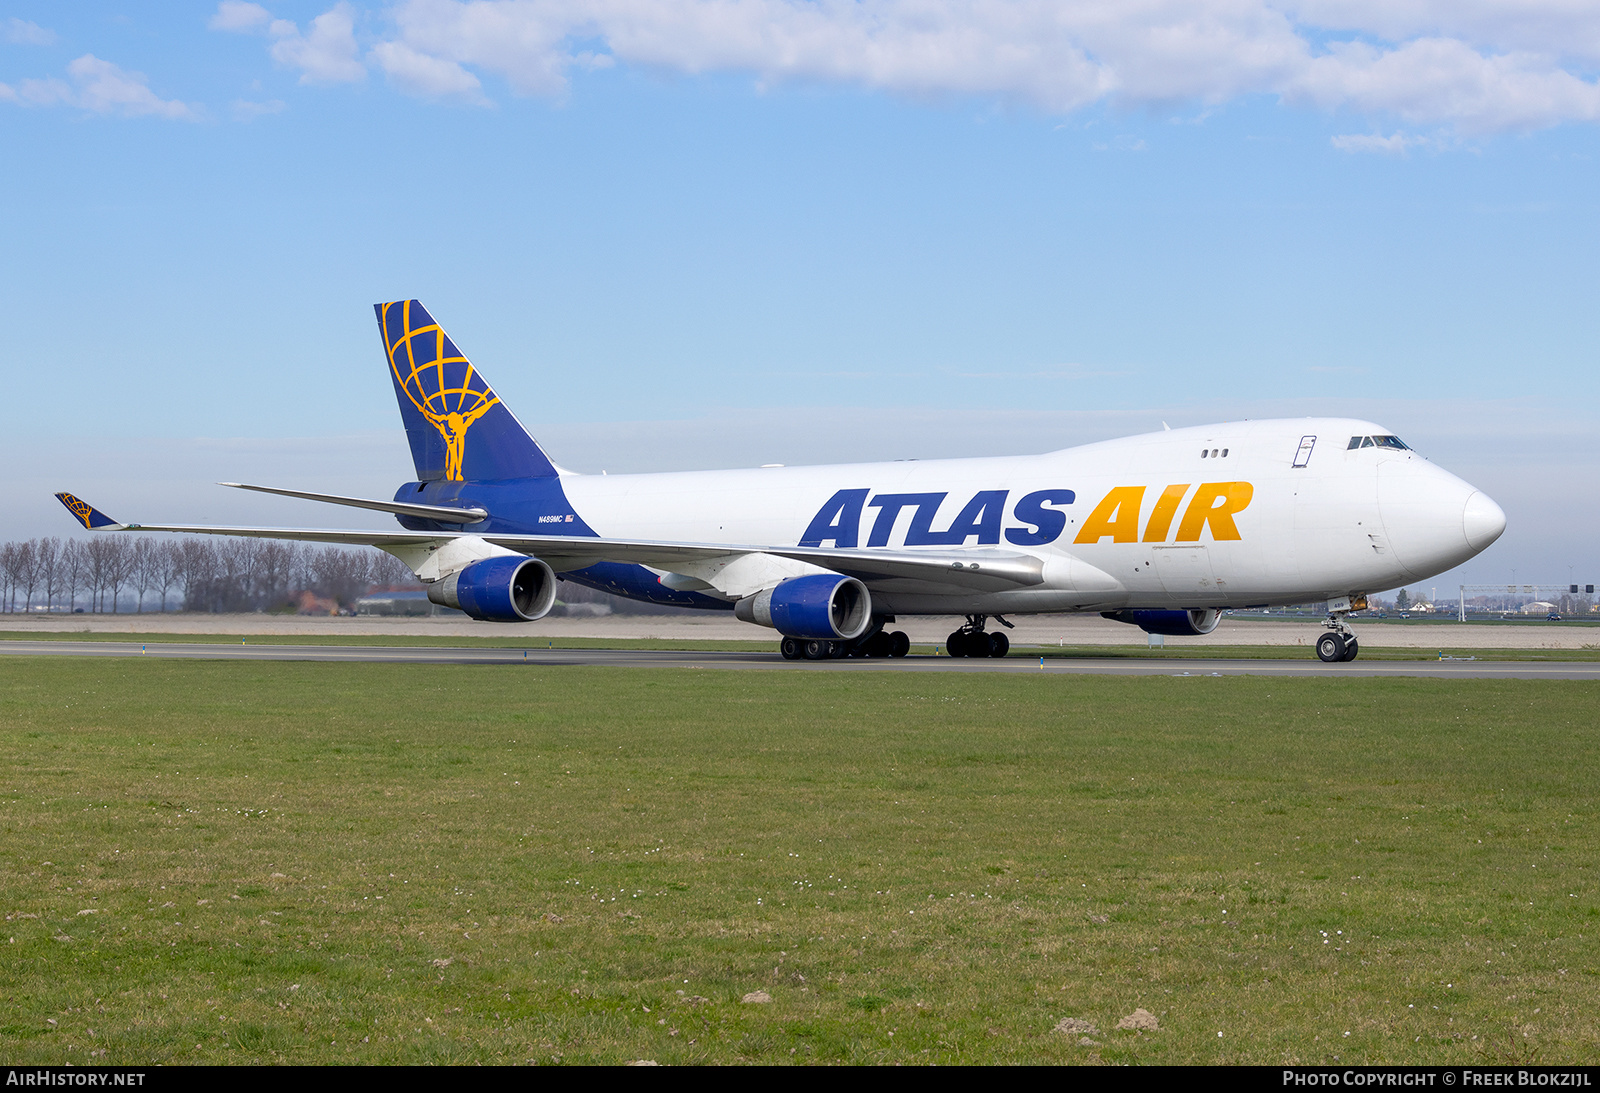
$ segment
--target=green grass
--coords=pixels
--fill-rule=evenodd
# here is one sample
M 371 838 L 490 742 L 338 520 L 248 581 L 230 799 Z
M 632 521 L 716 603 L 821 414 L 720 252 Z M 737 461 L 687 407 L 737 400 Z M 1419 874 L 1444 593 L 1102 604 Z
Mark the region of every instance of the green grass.
M 850 674 L 6 658 L 0 665 L 1 1055 L 13 1064 L 197 1062 L 813 1062 L 1458 1063 L 1591 1061 L 1600 1047 L 1597 684 L 1573 682 Z M 1140 1006 L 1159 1015 L 1158 1032 L 1116 1032 L 1115 1021 Z M 1094 1046 L 1050 1030 L 1065 1016 L 1094 1022 Z

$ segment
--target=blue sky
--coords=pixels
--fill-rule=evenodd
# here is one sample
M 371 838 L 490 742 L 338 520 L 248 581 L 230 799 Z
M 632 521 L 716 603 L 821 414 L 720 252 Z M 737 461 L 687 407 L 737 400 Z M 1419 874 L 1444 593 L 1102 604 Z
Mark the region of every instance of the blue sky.
M 1024 452 L 1203 420 L 1339 412 L 1375 418 L 1501 501 L 1512 521 L 1503 541 L 1450 580 L 1597 579 L 1595 360 L 1600 338 L 1596 172 L 1600 19 L 1559 4 L 1168 3 L 1116 4 L 802 3 L 780 0 L 531 3 L 415 0 L 399 4 L 0 5 L 0 123 L 8 146 L 1 284 L 15 315 L 0 362 L 12 410 L 3 441 L 22 471 L 5 485 L 8 538 L 68 531 L 48 492 L 68 487 L 127 518 L 329 523 L 329 513 L 207 486 L 228 478 L 385 495 L 410 473 L 370 307 L 376 300 L 421 297 L 561 462 L 583 470 L 635 470 Z

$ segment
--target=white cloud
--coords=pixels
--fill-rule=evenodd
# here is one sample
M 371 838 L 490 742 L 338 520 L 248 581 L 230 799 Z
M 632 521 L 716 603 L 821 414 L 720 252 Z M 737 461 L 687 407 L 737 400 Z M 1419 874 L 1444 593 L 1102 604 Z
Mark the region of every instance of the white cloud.
M 1565 120 L 1592 121 L 1600 117 L 1600 87 L 1547 64 L 1542 58 L 1527 53 L 1485 57 L 1457 40 L 1428 37 L 1385 51 L 1363 43 L 1345 43 L 1314 59 L 1285 91 L 1290 98 L 1305 98 L 1325 108 L 1345 108 L 1367 113 L 1390 113 L 1415 122 L 1447 120 L 1468 132 L 1524 130 Z
M 34 23 L 12 16 L 6 22 L 0 35 L 7 43 L 30 45 L 51 45 L 58 39 L 55 33 Z
M 1351 32 L 1394 43 L 1418 37 L 1450 37 L 1491 53 L 1526 51 L 1557 57 L 1600 59 L 1600 8 L 1587 0 L 1286 0 L 1279 6 L 1303 24 L 1337 32 Z
M 1352 153 L 1365 153 L 1404 154 L 1412 147 L 1420 143 L 1421 140 L 1398 132 L 1388 137 L 1376 134 L 1355 134 L 1337 135 L 1331 138 L 1331 145 L 1341 151 Z
M 421 53 L 401 42 L 384 42 L 375 47 L 371 55 L 395 85 L 411 93 L 427 97 L 456 97 L 487 104 L 481 90 L 481 82 L 457 62 Z
M 764 82 L 803 80 L 851 84 L 911 95 L 977 95 L 1026 103 L 1060 114 L 1101 102 L 1125 106 L 1228 102 L 1247 95 L 1269 95 L 1327 110 L 1389 116 L 1476 132 L 1521 130 L 1600 117 L 1600 89 L 1590 77 L 1600 58 L 1600 6 L 1584 0 L 947 0 L 400 0 L 389 10 L 396 32 L 371 55 L 405 91 L 427 95 L 476 93 L 470 70 L 498 75 L 520 94 L 561 95 L 570 68 L 615 60 L 687 73 L 746 71 Z
M 271 20 L 271 16 L 267 9 L 258 4 L 236 0 L 222 0 L 217 11 L 208 22 L 209 29 L 239 33 L 243 33 L 265 28 Z
M 33 106 L 74 106 L 93 113 L 126 117 L 155 116 L 178 120 L 198 120 L 201 115 L 194 107 L 177 100 L 162 100 L 148 88 L 144 74 L 127 71 L 112 63 L 86 53 L 70 63 L 67 69 L 71 82 L 57 78 L 21 80 L 15 87 L 0 83 L 0 101 Z
M 300 83 L 307 84 L 354 82 L 365 78 L 366 70 L 358 57 L 358 49 L 354 36 L 354 13 L 349 4 L 342 1 L 311 21 L 308 33 L 302 34 L 294 22 L 274 19 L 269 26 L 268 31 L 276 40 L 271 48 L 271 56 L 276 62 L 301 70 Z
M 235 100 L 232 104 L 232 110 L 235 120 L 242 121 L 250 121 L 256 118 L 283 112 L 286 108 L 286 103 L 282 100 L 275 99 L 265 101 Z

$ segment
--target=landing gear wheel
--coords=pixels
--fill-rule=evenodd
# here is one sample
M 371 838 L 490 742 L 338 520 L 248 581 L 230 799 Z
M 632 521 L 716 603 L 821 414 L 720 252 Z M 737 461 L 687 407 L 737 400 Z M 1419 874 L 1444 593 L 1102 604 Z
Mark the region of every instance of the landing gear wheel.
M 1338 662 L 1346 659 L 1346 641 L 1340 634 L 1330 632 L 1322 635 L 1317 642 L 1316 649 L 1319 659 L 1325 662 Z
M 891 655 L 892 640 L 889 634 L 881 630 L 864 643 L 863 650 L 864 655 L 873 658 L 883 658 Z
M 1350 662 L 1355 660 L 1358 654 L 1359 648 L 1358 642 L 1353 638 L 1347 641 L 1343 655 L 1340 659 L 1344 662 Z
M 889 635 L 889 645 L 887 655 L 892 658 L 902 658 L 908 654 L 910 647 L 910 640 L 907 634 L 901 631 L 896 631 Z
M 945 643 L 947 654 L 952 657 L 964 657 L 968 655 L 968 638 L 966 632 L 958 630 L 948 635 Z
M 1000 632 L 995 632 L 988 635 L 988 656 L 992 658 L 1004 658 L 1009 653 L 1010 643 L 1008 636 Z
M 803 656 L 802 644 L 798 638 L 785 636 L 780 643 L 780 653 L 785 660 L 796 660 Z
M 833 642 L 824 640 L 811 639 L 802 642 L 802 650 L 805 658 L 811 660 L 822 660 L 830 658 L 833 654 Z

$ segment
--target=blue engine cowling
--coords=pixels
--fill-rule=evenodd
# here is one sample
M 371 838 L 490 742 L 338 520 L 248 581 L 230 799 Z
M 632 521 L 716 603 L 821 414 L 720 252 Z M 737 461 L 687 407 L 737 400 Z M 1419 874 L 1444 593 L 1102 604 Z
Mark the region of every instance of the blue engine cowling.
M 1191 610 L 1126 610 L 1114 612 L 1103 612 L 1102 617 L 1138 626 L 1147 633 L 1174 636 L 1197 636 L 1207 634 L 1215 630 L 1220 620 L 1220 612 L 1215 609 L 1195 609 Z
M 739 601 L 735 606 L 735 616 L 741 620 L 775 628 L 786 636 L 809 639 L 850 641 L 866 632 L 872 618 L 870 593 L 859 579 L 832 574 L 816 574 L 786 579 L 776 586 Z
M 427 587 L 428 597 L 432 602 L 461 610 L 473 619 L 483 621 L 524 622 L 535 621 L 547 614 L 555 602 L 556 578 L 551 566 L 539 559 L 516 555 L 509 555 L 477 561 Z

